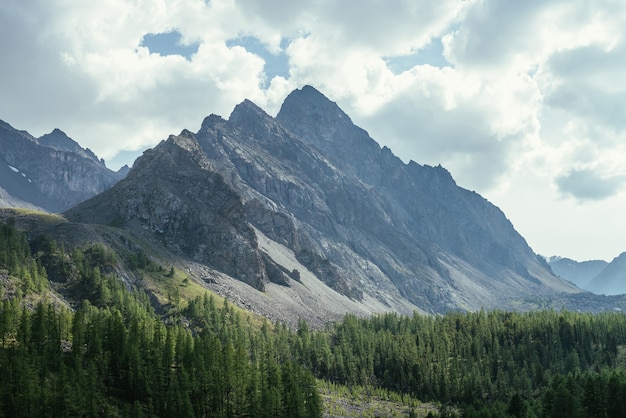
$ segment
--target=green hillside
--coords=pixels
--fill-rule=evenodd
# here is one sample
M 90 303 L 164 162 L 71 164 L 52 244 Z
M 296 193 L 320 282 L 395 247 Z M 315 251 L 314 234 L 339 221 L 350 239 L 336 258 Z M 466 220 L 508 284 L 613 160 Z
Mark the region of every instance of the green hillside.
M 296 329 L 255 316 L 204 290 L 169 260 L 158 259 L 159 254 L 120 234 L 114 240 L 124 245 L 108 245 L 111 239 L 97 240 L 98 231 L 78 245 L 73 234 L 44 235 L 41 223 L 65 225 L 64 221 L 24 213 L 0 225 L 0 417 L 118 416 L 122 417 L 175 416 L 257 417 L 362 416 L 566 417 L 626 417 L 626 315 L 620 312 L 593 314 L 562 311 L 453 313 L 437 316 L 382 314 L 367 318 L 349 316 L 320 330 L 313 330 L 302 320 Z

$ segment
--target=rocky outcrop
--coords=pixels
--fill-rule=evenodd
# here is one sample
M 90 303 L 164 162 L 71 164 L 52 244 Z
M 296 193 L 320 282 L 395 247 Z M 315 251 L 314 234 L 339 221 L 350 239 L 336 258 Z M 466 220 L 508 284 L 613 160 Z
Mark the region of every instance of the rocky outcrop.
M 193 135 L 186 130 L 178 136 L 172 136 L 154 149 L 146 151 L 136 162 L 127 177 L 107 191 L 64 213 L 68 219 L 77 222 L 100 223 L 152 234 L 169 249 L 192 260 L 203 263 L 262 290 L 268 280 L 262 255 L 258 248 L 254 231 L 247 222 L 242 202 L 239 197 L 224 181 L 221 175 L 212 171 L 210 162 L 203 156 Z
M 62 131 L 56 128 L 50 133 L 44 135 L 37 139 L 37 142 L 41 145 L 58 150 L 71 152 L 94 161 L 98 163 L 104 167 L 105 165 L 104 160 L 98 158 L 89 148 L 83 149 L 79 144 L 69 137 Z

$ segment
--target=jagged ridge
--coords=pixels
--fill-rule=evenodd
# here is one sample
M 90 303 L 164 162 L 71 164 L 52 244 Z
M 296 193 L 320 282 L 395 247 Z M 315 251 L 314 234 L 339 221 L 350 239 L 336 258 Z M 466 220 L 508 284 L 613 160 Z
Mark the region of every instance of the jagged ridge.
M 103 161 L 98 159 L 91 150 L 82 148 L 74 141 L 58 129 L 39 138 L 35 138 L 26 132 L 17 130 L 7 123 L 0 121 L 0 187 L 7 193 L 6 203 L 22 207 L 36 206 L 50 212 L 60 212 L 107 189 L 122 178 L 126 173 L 122 171 L 117 173 L 106 168 Z
M 253 229 L 292 251 L 299 263 L 333 289 L 358 301 L 372 300 L 391 309 L 406 309 L 407 304 L 434 312 L 485 307 L 509 307 L 513 299 L 580 290 L 553 275 L 545 262 L 535 255 L 499 209 L 475 193 L 459 188 L 445 168 L 402 163 L 388 148 L 382 148 L 363 130 L 353 125 L 346 113 L 316 90 L 308 86 L 289 95 L 275 119 L 248 100 L 235 107 L 228 121 L 214 114 L 205 119 L 198 134 L 184 131 L 142 155 L 126 179 L 109 191 L 65 213 L 70 220 L 103 223 L 150 231 L 171 250 L 204 263 L 262 290 L 269 279 L 285 285 L 298 276 L 260 249 Z

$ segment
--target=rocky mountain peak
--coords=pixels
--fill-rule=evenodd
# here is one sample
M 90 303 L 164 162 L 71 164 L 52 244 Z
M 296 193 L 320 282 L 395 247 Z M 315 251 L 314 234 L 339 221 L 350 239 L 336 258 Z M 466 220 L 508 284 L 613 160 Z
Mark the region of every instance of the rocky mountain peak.
M 201 125 L 201 128 L 199 132 L 205 132 L 210 131 L 219 125 L 224 124 L 226 123 L 226 119 L 225 121 L 221 116 L 214 114 L 210 114 L 210 115 L 206 117 L 203 121 Z
M 91 159 L 100 164 L 104 165 L 104 160 L 100 159 L 88 148 L 84 149 L 64 132 L 56 127 L 53 131 L 38 138 L 37 142 L 41 145 L 58 150 L 72 152 Z
M 622 294 L 626 293 L 626 252 L 623 252 L 608 264 L 587 284 L 586 289 L 598 294 L 613 295 Z
M 5 137 L 10 137 L 17 138 L 19 137 L 27 140 L 36 143 L 37 141 L 32 135 L 27 132 L 22 130 L 18 130 L 8 123 L 0 119 L 0 136 Z
M 199 145 L 193 134 L 187 130 L 183 130 L 180 135 L 170 135 L 168 139 L 163 141 L 155 148 L 146 150 L 134 163 L 129 173 L 129 177 L 144 176 L 150 177 L 155 175 L 157 171 L 167 172 L 178 167 L 189 169 L 195 165 L 199 156 Z
M 200 146 L 196 138 L 194 133 L 184 128 L 179 135 L 170 135 L 166 142 L 170 143 L 173 145 L 180 147 L 193 154 L 200 154 L 201 152 Z
M 38 142 L 42 145 L 49 146 L 49 147 L 72 151 L 80 147 L 75 141 L 68 137 L 66 133 L 61 130 L 55 127 L 51 133 L 45 134 L 38 139 Z
M 13 127 L 9 124 L 6 122 L 2 120 L 0 120 L 0 129 L 6 129 L 4 130 L 13 129 Z
M 330 100 L 312 86 L 305 86 L 300 90 L 295 90 L 287 96 L 276 118 L 280 123 L 292 129 L 298 127 L 297 132 L 306 140 L 317 146 L 324 146 L 318 141 L 340 143 L 355 136 L 362 136 L 365 131 L 353 125 L 349 116 L 342 111 L 336 103 Z
M 119 168 L 116 172 L 117 175 L 121 177 L 119 178 L 124 178 L 130 171 L 131 169 L 126 163 L 125 165 Z
M 289 94 L 284 101 L 280 111 L 284 116 L 291 113 L 297 113 L 301 115 L 305 115 L 309 118 L 324 120 L 331 123 L 352 124 L 352 122 L 348 115 L 334 102 L 329 99 L 312 86 L 306 85 L 302 89 L 296 90 Z
M 246 99 L 235 107 L 233 111 L 229 116 L 228 123 L 244 131 L 251 133 L 267 132 L 274 123 L 273 118 L 262 109 L 252 102 Z
M 129 176 L 105 193 L 66 212 L 67 219 L 119 225 L 141 233 L 148 231 L 170 250 L 262 290 L 269 281 L 288 286 L 301 275 L 319 280 L 307 284 L 311 289 L 323 286 L 358 303 L 401 309 L 416 307 L 438 313 L 450 309 L 477 309 L 505 304 L 511 298 L 578 290 L 558 278 L 536 256 L 500 210 L 475 193 L 459 188 L 445 168 L 404 163 L 387 148 L 382 148 L 362 129 L 356 126 L 338 106 L 309 85 L 288 95 L 276 119 L 247 99 L 235 107 L 228 120 L 212 114 L 204 120 L 198 134 L 186 131 L 173 135 L 137 160 Z
M 378 183 L 385 174 L 380 166 L 389 162 L 389 157 L 394 158 L 392 154 L 381 149 L 377 142 L 372 139 L 366 131 L 353 124 L 350 118 L 341 110 L 337 104 L 312 87 L 306 86 L 299 90 L 294 91 L 286 98 L 276 119 L 283 126 L 296 134 L 300 139 L 321 151 L 333 164 L 351 174 L 371 184 Z
M 588 290 L 588 285 L 608 264 L 605 260 L 591 260 L 579 262 L 573 259 L 556 256 L 552 256 L 547 259 L 547 261 L 553 271 L 556 275 L 573 283 L 583 289 Z
M 189 138 L 192 139 L 195 137 L 193 133 L 190 131 L 186 129 L 183 129 L 179 135 L 179 137 Z

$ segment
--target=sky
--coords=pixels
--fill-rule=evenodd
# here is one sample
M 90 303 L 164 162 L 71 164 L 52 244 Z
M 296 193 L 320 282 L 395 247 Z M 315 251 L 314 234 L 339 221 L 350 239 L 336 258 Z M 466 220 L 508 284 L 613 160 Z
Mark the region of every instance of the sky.
M 248 98 L 274 116 L 288 93 L 307 84 L 315 87 L 337 104 L 381 145 L 386 145 L 405 162 L 446 166 L 460 186 L 480 193 L 504 212 L 535 252 L 547 256 L 557 255 L 578 260 L 599 259 L 610 261 L 626 249 L 626 4 L 621 0 L 377 0 L 306 0 L 92 0 L 3 0 L 0 4 L 0 119 L 37 137 L 58 128 L 105 160 L 115 170 L 155 144 L 185 128 L 197 132 L 204 117 L 213 113 L 227 118 L 235 105 Z

